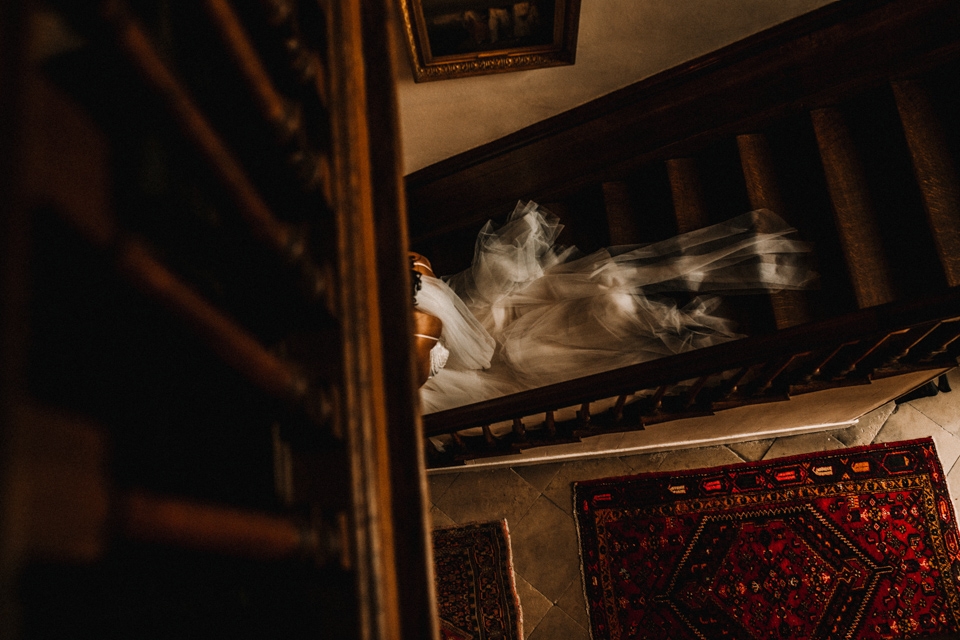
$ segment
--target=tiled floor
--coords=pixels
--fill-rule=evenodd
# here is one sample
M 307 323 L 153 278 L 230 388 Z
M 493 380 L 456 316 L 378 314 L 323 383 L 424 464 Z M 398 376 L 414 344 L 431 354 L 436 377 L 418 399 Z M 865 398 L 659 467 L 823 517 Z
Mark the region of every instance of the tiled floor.
M 947 477 L 956 510 L 960 491 L 960 370 L 954 369 L 948 376 L 954 391 L 896 406 L 893 401 L 862 418 L 858 425 L 840 430 L 711 447 L 505 468 L 438 474 L 429 476 L 433 524 L 437 527 L 505 518 L 509 526 L 526 638 L 533 640 L 588 640 L 588 623 L 580 576 L 577 536 L 574 523 L 571 485 L 573 481 L 657 471 L 679 470 L 766 459 L 874 443 L 932 436 Z

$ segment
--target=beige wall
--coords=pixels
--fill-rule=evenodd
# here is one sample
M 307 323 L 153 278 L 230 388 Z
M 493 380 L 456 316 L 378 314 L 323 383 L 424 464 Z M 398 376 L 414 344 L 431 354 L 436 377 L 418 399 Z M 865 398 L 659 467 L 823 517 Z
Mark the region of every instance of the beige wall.
M 401 53 L 398 88 L 404 153 L 405 174 L 480 145 L 723 46 L 834 1 L 817 0 L 582 0 L 576 65 L 570 66 L 414 84 L 406 53 Z

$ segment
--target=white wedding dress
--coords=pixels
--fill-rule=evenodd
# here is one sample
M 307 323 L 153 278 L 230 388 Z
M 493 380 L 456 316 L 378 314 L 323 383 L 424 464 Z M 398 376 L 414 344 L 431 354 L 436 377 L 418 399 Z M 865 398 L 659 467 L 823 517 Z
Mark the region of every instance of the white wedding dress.
M 670 292 L 722 292 L 733 293 L 809 288 L 817 277 L 809 267 L 809 246 L 788 236 L 795 231 L 769 210 L 754 211 L 725 222 L 645 246 L 613 247 L 580 257 L 576 249 L 559 247 L 554 243 L 562 227 L 556 217 L 532 202 L 520 203 L 500 229 L 488 222 L 478 236 L 471 268 L 442 280 L 424 275 L 416 300 L 417 309 L 442 319 L 441 347 L 450 350 L 445 367 L 420 387 L 423 413 L 431 413 L 708 346 L 738 338 L 733 322 L 716 314 L 720 298 L 702 294 L 680 309 L 670 297 L 657 295 Z

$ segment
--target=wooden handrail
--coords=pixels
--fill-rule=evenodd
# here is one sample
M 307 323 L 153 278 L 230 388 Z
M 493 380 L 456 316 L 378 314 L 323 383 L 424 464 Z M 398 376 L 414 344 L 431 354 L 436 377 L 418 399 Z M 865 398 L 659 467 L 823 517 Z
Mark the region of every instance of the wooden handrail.
M 801 352 L 827 350 L 847 341 L 885 335 L 933 320 L 956 317 L 960 312 L 960 286 L 934 296 L 873 307 L 836 318 L 781 330 L 775 334 L 750 337 L 598 374 L 423 416 L 425 435 L 436 436 L 486 424 L 510 420 L 651 388 L 791 357 Z

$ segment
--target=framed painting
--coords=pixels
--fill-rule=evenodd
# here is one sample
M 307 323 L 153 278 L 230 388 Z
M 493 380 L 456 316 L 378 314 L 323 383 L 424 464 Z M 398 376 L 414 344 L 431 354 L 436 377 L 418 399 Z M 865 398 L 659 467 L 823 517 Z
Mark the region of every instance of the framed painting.
M 401 0 L 407 42 L 416 82 L 574 64 L 580 5 L 580 0 Z

